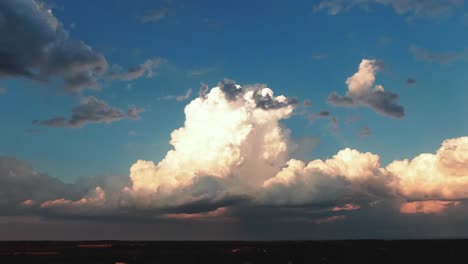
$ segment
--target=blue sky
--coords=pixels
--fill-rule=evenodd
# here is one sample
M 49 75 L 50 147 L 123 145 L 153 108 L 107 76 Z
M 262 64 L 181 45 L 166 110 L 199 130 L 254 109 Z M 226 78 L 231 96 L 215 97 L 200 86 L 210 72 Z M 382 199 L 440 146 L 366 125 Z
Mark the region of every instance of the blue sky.
M 341 130 L 335 134 L 329 132 L 326 121 L 320 120 L 311 125 L 304 116 L 298 115 L 285 122 L 293 132 L 293 137 L 318 137 L 321 141 L 311 153 L 311 157 L 328 157 L 344 146 L 380 153 L 384 162 L 413 156 L 418 153 L 436 150 L 442 139 L 467 135 L 468 127 L 465 117 L 468 109 L 464 101 L 468 96 L 466 89 L 466 58 L 444 64 L 418 61 L 409 50 L 413 44 L 436 53 L 461 52 L 468 46 L 467 27 L 461 22 L 464 12 L 456 7 L 450 15 L 438 17 L 417 17 L 410 19 L 410 15 L 399 15 L 389 6 L 372 5 L 370 10 L 355 8 L 337 15 L 330 15 L 325 12 L 314 12 L 314 1 L 300 1 L 287 4 L 283 1 L 272 1 L 267 5 L 261 1 L 238 1 L 230 3 L 215 1 L 189 2 L 183 1 L 98 1 L 91 3 L 55 0 L 52 4 L 54 14 L 69 32 L 72 38 L 81 40 L 106 56 L 109 63 L 132 67 L 151 57 L 162 57 L 168 62 L 156 70 L 153 78 L 143 78 L 129 82 L 103 82 L 101 91 L 84 92 L 105 100 L 111 105 L 124 108 L 134 104 L 147 109 L 137 121 L 126 120 L 107 124 L 93 124 L 77 129 L 35 127 L 30 121 L 69 113 L 77 101 L 75 96 L 60 91 L 55 83 L 39 83 L 28 80 L 12 78 L 0 80 L 1 86 L 9 90 L 0 96 L 0 111 L 3 135 L 0 139 L 1 154 L 23 158 L 41 170 L 68 181 L 77 177 L 111 173 L 126 174 L 130 165 L 139 158 L 160 160 L 170 147 L 168 143 L 170 132 L 183 124 L 183 108 L 187 102 L 157 99 L 169 95 L 181 95 L 191 88 L 195 96 L 202 81 L 211 87 L 224 78 L 232 78 L 241 84 L 266 83 L 278 94 L 311 100 L 314 104 L 307 110 L 311 113 L 326 110 L 336 116 Z M 377 59 L 385 62 L 385 69 L 378 74 L 377 82 L 400 95 L 402 105 L 406 107 L 407 115 L 400 120 L 386 118 L 365 108 L 342 109 L 331 106 L 325 101 L 332 90 L 344 93 L 346 89 L 345 80 L 355 72 L 362 58 Z M 142 23 L 139 18 L 149 10 L 168 8 L 168 13 L 158 21 Z M 372 136 L 363 138 L 357 137 L 357 132 L 363 125 L 371 128 Z M 359 116 L 359 121 L 346 125 L 345 120 L 353 116 Z M 406 84 L 407 78 L 416 79 L 414 86 Z M 31 129 L 41 130 L 33 134 L 24 131 Z M 190 71 L 201 71 L 199 75 L 191 76 Z
M 423 153 L 436 153 L 444 140 L 468 136 L 468 91 L 466 87 L 468 80 L 468 9 L 464 0 L 394 1 L 390 0 L 254 1 L 117 0 L 113 1 L 9 0 L 0 5 L 0 32 L 5 38 L 0 41 L 0 109 L 1 130 L 0 156 L 18 159 L 40 172 L 67 183 L 87 181 L 88 177 L 129 176 L 129 169 L 139 160 L 160 162 L 173 147 L 169 142 L 173 131 L 184 126 L 184 108 L 197 100 L 202 83 L 211 88 L 230 78 L 240 85 L 266 84 L 275 94 L 297 99 L 291 117 L 280 120 L 280 127 L 289 129 L 291 140 L 301 147 L 289 156 L 306 161 L 332 158 L 338 151 L 349 148 L 378 154 L 382 168 L 396 160 L 411 159 Z M 372 67 L 372 83 L 366 96 L 353 94 L 347 80 L 361 71 L 360 64 Z M 333 91 L 343 100 L 351 100 L 355 105 L 350 107 L 329 99 Z M 463 197 L 443 197 L 435 195 L 434 200 L 448 199 L 456 206 Z M 391 106 L 404 108 L 404 115 L 387 112 Z M 273 98 L 271 103 L 280 104 L 283 111 L 291 106 Z M 403 196 L 410 201 L 419 200 L 406 192 Z M 399 98 L 391 102 L 382 97 L 394 95 Z M 383 85 L 385 92 L 378 90 L 377 85 Z M 464 159 L 457 167 L 467 166 Z M 286 164 L 279 164 L 277 169 L 285 168 Z

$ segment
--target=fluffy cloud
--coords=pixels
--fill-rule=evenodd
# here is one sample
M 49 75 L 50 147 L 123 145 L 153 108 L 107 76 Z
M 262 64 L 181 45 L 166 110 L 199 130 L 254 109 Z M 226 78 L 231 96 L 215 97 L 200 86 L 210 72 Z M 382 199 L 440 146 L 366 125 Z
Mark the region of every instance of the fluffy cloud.
M 450 15 L 458 8 L 462 7 L 464 3 L 464 0 L 423 0 L 425 1 L 417 0 L 325 0 L 314 6 L 315 12 L 324 11 L 331 15 L 336 15 L 343 12 L 351 10 L 353 8 L 357 7 L 368 10 L 375 4 L 378 4 L 392 7 L 397 14 L 407 16 L 410 18 L 417 17 L 433 18 Z
M 186 118 L 184 126 L 172 132 L 170 142 L 173 147 L 162 161 L 155 165 L 152 161 L 140 160 L 132 166 L 130 176 L 132 180 L 131 192 L 136 195 L 154 193 L 163 197 L 169 195 L 176 189 L 191 185 L 196 178 L 203 175 L 221 178 L 230 178 L 230 186 L 240 185 L 255 186 L 261 186 L 264 180 L 274 175 L 284 163 L 289 151 L 289 132 L 279 125 L 279 121 L 289 117 L 294 109 L 291 100 L 283 96 L 274 96 L 271 89 L 264 87 L 242 87 L 229 80 L 225 80 L 206 94 L 206 98 L 195 98 L 184 110 Z
M 348 148 L 338 152 L 333 158 L 326 160 L 315 160 L 311 161 L 307 164 L 302 161 L 296 160 L 290 160 L 285 168 L 274 177 L 269 179 L 264 182 L 265 192 L 264 203 L 283 204 L 303 204 L 312 203 L 351 202 L 346 199 L 351 199 L 364 201 L 387 196 L 390 191 L 386 184 L 391 180 L 380 167 L 380 161 L 379 156 L 369 153 L 362 153 Z
M 434 154 L 427 153 L 421 154 L 411 160 L 407 159 L 390 163 L 386 168 L 388 172 L 397 177 L 397 181 L 392 183 L 393 188 L 409 199 L 416 200 L 438 199 L 439 200 L 456 200 L 468 198 L 468 137 L 461 137 L 443 141 L 440 149 Z
M 81 98 L 80 104 L 72 110 L 72 114 L 70 118 L 62 117 L 56 117 L 51 119 L 40 121 L 37 120 L 33 122 L 34 124 L 55 127 L 60 127 L 79 128 L 91 123 L 111 123 L 126 118 L 136 120 L 140 118 L 139 114 L 145 110 L 132 105 L 126 112 L 119 109 L 109 106 L 106 102 L 91 96 Z
M 5 0 L 0 2 L 0 35 L 5 36 L 0 42 L 0 78 L 15 77 L 22 77 L 35 80 L 47 80 L 54 76 L 63 79 L 64 87 L 67 91 L 78 92 L 86 88 L 99 88 L 97 79 L 106 72 L 108 65 L 104 56 L 96 52 L 82 41 L 70 39 L 69 34 L 63 27 L 62 23 L 54 16 L 50 8 L 39 0 Z
M 341 96 L 334 92 L 329 96 L 328 101 L 329 103 L 337 106 L 350 107 L 354 107 L 360 105 L 364 105 L 383 115 L 395 118 L 402 118 L 405 114 L 403 106 L 399 105 L 399 96 L 394 93 L 386 91 L 382 85 L 374 85 L 375 81 L 375 76 L 377 72 L 381 68 L 381 64 L 375 60 L 371 60 L 363 59 L 359 66 L 359 71 L 345 81 L 349 88 L 345 96 Z
M 331 213 L 338 212 L 347 216 L 339 220 L 349 221 L 351 214 L 358 214 L 363 211 L 370 212 L 384 206 L 393 212 L 424 214 L 441 212 L 446 208 L 461 208 L 461 201 L 468 198 L 468 136 L 446 140 L 436 153 L 423 153 L 411 160 L 397 160 L 383 167 L 377 154 L 345 148 L 329 159 L 316 159 L 307 162 L 290 158 L 297 147 L 289 138 L 289 130 L 281 125 L 280 121 L 290 117 L 295 106 L 284 96 L 275 96 L 272 90 L 263 85 L 241 86 L 230 80 L 225 80 L 202 96 L 192 100 L 185 108 L 185 124 L 171 133 L 171 149 L 160 162 L 139 160 L 130 167 L 130 177 L 124 180 L 87 180 L 69 185 L 42 175 L 20 162 L 10 159 L 0 162 L 0 194 L 5 193 L 4 204 L 50 215 L 64 214 L 83 215 L 129 216 L 163 219 L 227 219 L 242 217 L 243 211 L 297 208 L 307 208 L 307 219 L 327 219 Z M 361 85 L 368 85 L 374 82 L 353 80 L 352 92 L 360 92 Z

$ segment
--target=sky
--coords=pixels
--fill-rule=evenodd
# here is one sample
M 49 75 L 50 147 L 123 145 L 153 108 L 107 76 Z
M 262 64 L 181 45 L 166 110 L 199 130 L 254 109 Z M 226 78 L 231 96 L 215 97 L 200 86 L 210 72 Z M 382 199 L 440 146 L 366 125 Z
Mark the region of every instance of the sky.
M 139 239 L 144 240 L 267 239 L 451 238 L 468 236 L 465 220 L 468 215 L 468 103 L 467 77 L 468 59 L 468 4 L 463 0 L 414 0 L 226 1 L 201 0 L 128 1 L 5 0 L 0 2 L 0 165 L 0 239 Z

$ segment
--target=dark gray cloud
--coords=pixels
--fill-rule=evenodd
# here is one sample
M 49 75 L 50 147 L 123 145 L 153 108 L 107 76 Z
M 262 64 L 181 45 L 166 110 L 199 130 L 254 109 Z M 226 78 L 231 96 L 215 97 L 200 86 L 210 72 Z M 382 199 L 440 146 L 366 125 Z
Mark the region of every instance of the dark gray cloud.
M 448 64 L 454 62 L 458 60 L 465 59 L 468 57 L 468 50 L 465 50 L 457 52 L 436 52 L 421 48 L 415 45 L 411 45 L 410 47 L 410 51 L 413 55 L 416 60 L 434 63 L 444 64 Z
M 162 20 L 168 16 L 170 12 L 171 9 L 167 8 L 168 7 L 164 7 L 162 8 L 154 9 L 146 11 L 144 15 L 140 16 L 140 21 L 143 23 L 154 22 L 158 22 Z
M 53 127 L 58 127 L 79 128 L 91 123 L 111 123 L 123 119 L 130 119 L 134 120 L 139 119 L 139 114 L 145 110 L 132 105 L 126 112 L 110 106 L 105 102 L 94 97 L 90 96 L 91 97 L 83 97 L 79 105 L 72 110 L 72 114 L 70 118 L 62 117 L 58 117 L 46 120 L 40 121 L 37 120 L 33 122 L 34 124 Z
M 0 207 L 2 211 L 7 210 L 12 210 L 20 206 L 25 200 L 33 200 L 37 202 L 65 197 L 72 199 L 80 199 L 84 193 L 75 189 L 71 186 L 45 174 L 35 170 L 28 164 L 23 161 L 10 157 L 0 156 Z
M 131 81 L 145 76 L 147 78 L 152 78 L 154 74 L 153 70 L 162 64 L 166 62 L 166 60 L 161 58 L 151 58 L 153 59 L 148 59 L 143 63 L 135 67 L 131 68 L 130 67 L 127 71 L 123 71 L 121 67 L 117 65 L 114 65 L 111 73 L 110 74 L 111 79 L 118 79 L 126 81 Z
M 368 11 L 372 10 L 373 5 L 378 5 L 391 6 L 397 14 L 408 17 L 410 19 L 419 17 L 422 18 L 434 18 L 448 16 L 450 15 L 464 4 L 464 0 L 325 0 L 314 6 L 314 11 L 317 12 L 324 11 L 331 15 L 336 15 L 340 13 L 345 12 L 357 7 Z
M 328 117 L 330 116 L 330 112 L 328 111 L 321 111 L 317 113 L 316 116 L 319 117 Z
M 0 94 L 3 94 L 7 93 L 8 89 L 7 91 L 7 88 L 3 87 L 0 87 Z
M 199 97 L 203 99 L 206 99 L 208 91 L 209 91 L 209 88 L 207 84 L 203 83 L 201 83 L 200 86 L 199 93 Z
M 262 109 L 265 110 L 271 110 L 283 108 L 292 105 L 297 105 L 299 101 L 295 98 L 287 98 L 283 101 L 279 101 L 278 99 L 274 98 L 268 94 L 262 95 L 259 90 L 256 91 L 254 91 L 253 97 L 257 107 Z
M 306 106 L 311 106 L 312 104 L 311 100 L 304 100 L 303 105 Z
M 348 94 L 344 96 L 340 96 L 335 93 L 331 94 L 328 99 L 328 102 L 333 105 L 345 107 L 352 107 L 361 104 L 367 105 L 375 111 L 383 115 L 398 119 L 405 116 L 405 112 L 404 107 L 399 104 L 399 95 L 391 92 L 378 90 L 374 90 L 366 94 L 361 95 L 358 97 L 353 97 Z
M 36 80 L 46 81 L 53 77 L 58 77 L 63 80 L 64 90 L 78 92 L 86 88 L 99 88 L 98 78 L 106 72 L 108 65 L 105 57 L 91 48 L 82 41 L 70 39 L 69 34 L 64 28 L 62 24 L 52 13 L 50 8 L 39 0 L 32 1 L 2 0 L 0 4 L 0 35 L 5 37 L 0 38 L 0 78 L 19 77 Z
M 332 118 L 331 113 L 328 111 L 321 111 L 310 115 L 309 117 L 309 121 L 312 122 L 316 120 L 317 119 L 321 119 Z
M 328 102 L 334 105 L 346 107 L 351 107 L 356 106 L 356 103 L 354 99 L 349 96 L 341 96 L 336 93 L 337 92 L 333 92 L 329 95 L 328 100 Z
M 372 132 L 369 127 L 362 127 L 358 132 L 358 134 L 360 137 L 372 135 Z
M 406 81 L 407 84 L 411 85 L 416 83 L 417 82 L 416 79 L 412 78 L 408 78 Z
M 222 90 L 226 97 L 229 101 L 235 101 L 238 95 L 242 94 L 243 93 L 243 89 L 242 88 L 237 86 L 235 81 L 230 79 L 224 79 L 218 83 L 218 87 Z

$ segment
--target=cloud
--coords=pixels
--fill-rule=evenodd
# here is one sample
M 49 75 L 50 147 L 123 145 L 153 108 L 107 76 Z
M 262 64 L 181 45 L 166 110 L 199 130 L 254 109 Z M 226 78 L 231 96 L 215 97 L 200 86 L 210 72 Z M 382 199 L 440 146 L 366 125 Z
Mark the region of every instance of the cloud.
M 468 186 L 468 137 L 462 137 L 458 138 L 450 139 L 444 141 L 436 154 L 427 153 L 421 154 L 415 157 L 411 160 L 394 161 L 385 168 L 389 173 L 397 177 L 397 181 L 392 182 L 392 187 L 405 197 L 414 200 L 458 200 L 468 198 L 468 194 L 467 190 Z
M 447 209 L 453 207 L 457 207 L 461 205 L 461 202 L 457 201 L 447 201 L 431 200 L 426 201 L 422 201 L 408 202 L 402 204 L 400 208 L 400 212 L 404 214 L 438 214 L 443 213 Z
M 372 132 L 369 127 L 362 127 L 358 132 L 358 136 L 362 137 L 372 135 Z
M 119 109 L 109 106 L 106 102 L 91 96 L 87 97 L 82 97 L 79 105 L 72 110 L 72 114 L 70 118 L 62 117 L 56 117 L 51 119 L 40 121 L 37 120 L 33 122 L 34 124 L 53 127 L 58 127 L 79 128 L 92 123 L 106 123 L 108 124 L 123 119 L 127 119 L 136 120 L 140 118 L 139 114 L 145 110 L 132 105 L 126 112 Z
M 151 161 L 138 161 L 131 168 L 132 185 L 130 192 L 137 196 L 149 193 L 157 197 L 166 197 L 178 189 L 190 186 L 195 179 L 204 175 L 223 179 L 221 186 L 229 186 L 233 194 L 240 185 L 253 186 L 260 186 L 266 178 L 273 175 L 283 165 L 288 152 L 289 131 L 280 127 L 279 120 L 289 117 L 293 110 L 293 105 L 287 104 L 289 100 L 283 96 L 274 96 L 272 90 L 266 87 L 250 86 L 242 87 L 231 80 L 225 80 L 206 94 L 206 98 L 196 98 L 186 106 L 184 111 L 186 118 L 184 126 L 172 132 L 170 142 L 173 147 L 159 163 L 155 164 Z M 163 202 L 165 198 L 158 198 L 159 202 Z M 207 190 L 206 195 L 209 195 L 211 190 Z M 255 173 L 262 170 L 263 174 Z
M 378 85 L 374 86 L 376 72 L 381 69 L 382 64 L 375 60 L 371 60 L 363 59 L 360 63 L 358 72 L 357 72 L 346 80 L 346 84 L 348 85 L 348 91 L 343 97 L 334 92 L 329 95 L 328 102 L 333 105 L 345 107 L 354 107 L 360 105 L 368 106 L 376 112 L 389 117 L 396 118 L 402 118 L 405 114 L 404 107 L 399 104 L 399 96 L 396 94 L 391 92 L 385 91 L 383 85 Z
M 24 205 L 30 205 L 36 201 L 40 202 L 52 199 L 58 199 L 62 197 L 68 197 L 72 199 L 77 199 L 85 193 L 72 188 L 72 186 L 66 184 L 54 178 L 35 170 L 28 164 L 23 161 L 10 157 L 0 156 L 0 207 L 2 211 L 15 209 L 19 205 L 25 202 Z M 24 201 L 31 200 L 28 202 Z
M 143 63 L 137 66 L 138 67 L 129 68 L 127 71 L 123 72 L 120 66 L 114 64 L 113 71 L 110 75 L 112 79 L 118 79 L 126 81 L 131 81 L 140 78 L 144 76 L 147 78 L 152 78 L 154 74 L 153 71 L 155 69 L 166 62 L 166 60 L 161 58 L 151 58 L 153 59 L 148 59 Z
M 406 81 L 407 84 L 410 85 L 416 84 L 417 80 L 416 82 L 416 79 L 412 78 L 408 78 Z
M 169 8 L 163 7 L 164 8 L 154 9 L 146 11 L 144 15 L 140 16 L 140 21 L 143 23 L 154 22 L 158 22 L 162 20 L 168 16 L 170 12 L 170 10 Z
M 0 48 L 0 78 L 19 77 L 35 80 L 45 81 L 56 77 L 62 80 L 65 91 L 78 92 L 87 88 L 99 88 L 98 79 L 106 72 L 108 65 L 105 57 L 80 40 L 74 40 L 69 37 L 69 33 L 63 28 L 63 24 L 54 16 L 50 8 L 40 0 L 4 0 L 0 4 L 2 22 L 0 26 L 0 35 L 9 37 L 3 39 Z
M 0 94 L 6 94 L 8 90 L 4 87 L 0 87 Z
M 349 203 L 342 206 L 337 206 L 333 207 L 331 211 L 335 211 L 333 212 L 340 211 L 350 211 L 359 210 L 361 207 L 359 205 L 351 204 L 353 203 Z
M 323 111 L 318 112 L 309 116 L 309 121 L 312 122 L 316 120 L 317 119 L 321 119 L 332 118 L 334 117 L 330 115 L 332 114 L 328 111 L 323 110 Z
M 366 10 L 370 10 L 373 5 L 378 5 L 391 6 L 398 15 L 406 16 L 409 18 L 436 18 L 450 15 L 464 4 L 464 0 L 426 0 L 422 1 L 418 0 L 325 0 L 314 6 L 314 11 L 317 12 L 324 11 L 330 15 L 336 15 L 350 10 L 357 7 Z
M 256 96 L 266 97 L 274 104 L 288 102 L 287 97 L 275 95 L 272 90 L 264 85 L 239 85 L 232 81 L 224 81 L 230 88 L 217 86 L 209 90 L 204 98 L 195 98 L 184 108 L 185 120 L 182 126 L 171 133 L 171 148 L 160 161 L 138 160 L 130 168 L 129 178 L 99 177 L 82 179 L 70 185 L 37 172 L 23 162 L 8 158 L 0 160 L 0 209 L 11 214 L 28 214 L 47 217 L 117 221 L 124 223 L 135 221 L 153 221 L 157 223 L 196 222 L 239 221 L 245 226 L 265 225 L 265 221 L 255 220 L 260 215 L 266 216 L 281 227 L 288 221 L 295 226 L 301 222 L 309 224 L 317 219 L 334 219 L 335 213 L 346 217 L 346 221 L 337 221 L 334 225 L 348 225 L 363 221 L 371 224 L 377 221 L 384 226 L 389 223 L 404 223 L 410 213 L 414 212 L 420 215 L 442 213 L 447 214 L 464 210 L 463 204 L 468 195 L 468 136 L 445 140 L 436 153 L 423 153 L 410 160 L 396 160 L 384 167 L 378 154 L 347 148 L 339 151 L 331 157 L 323 159 L 302 160 L 290 158 L 299 147 L 290 137 L 290 131 L 281 122 L 292 115 L 295 105 L 286 103 L 278 107 L 259 107 Z
M 391 191 L 386 184 L 390 179 L 380 168 L 380 157 L 371 153 L 363 153 L 347 148 L 340 151 L 330 159 L 326 160 L 313 160 L 306 164 L 302 161 L 296 160 L 290 160 L 285 168 L 274 177 L 269 179 L 264 182 L 265 192 L 262 201 L 266 203 L 280 204 L 337 203 L 349 203 L 348 198 L 356 200 L 366 201 L 387 196 Z
M 413 55 L 416 60 L 428 62 L 432 63 L 447 64 L 463 59 L 466 59 L 468 54 L 468 50 L 464 50 L 459 52 L 435 52 L 413 45 L 410 46 L 410 51 Z
M 334 215 L 329 217 L 318 219 L 314 221 L 316 224 L 320 224 L 329 223 L 337 221 L 342 221 L 346 219 L 346 216 L 344 215 Z
M 182 102 L 188 100 L 192 94 L 192 89 L 188 89 L 185 94 L 181 95 L 170 95 L 162 97 L 159 99 L 166 100 L 176 100 L 178 102 Z
M 213 67 L 211 68 L 202 68 L 194 69 L 188 72 L 187 75 L 190 76 L 199 76 L 207 74 L 216 70 L 217 69 Z
M 199 93 L 199 97 L 203 99 L 206 99 L 208 91 L 209 91 L 209 87 L 205 83 L 201 83 L 200 86 Z

